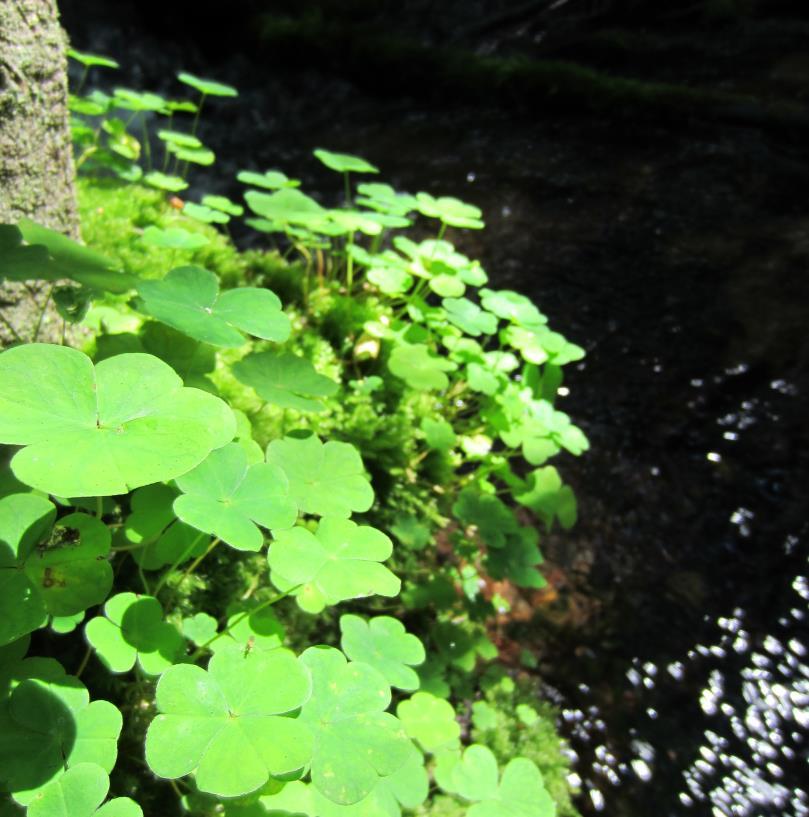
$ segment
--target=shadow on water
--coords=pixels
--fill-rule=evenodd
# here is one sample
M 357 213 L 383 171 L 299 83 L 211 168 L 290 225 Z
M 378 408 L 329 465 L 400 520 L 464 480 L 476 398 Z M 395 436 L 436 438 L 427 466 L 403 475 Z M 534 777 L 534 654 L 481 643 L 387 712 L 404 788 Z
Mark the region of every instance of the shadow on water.
M 539 609 L 534 623 L 513 635 L 536 647 L 549 694 L 562 708 L 561 728 L 570 740 L 586 815 L 809 815 L 805 769 L 809 714 L 807 521 L 809 320 L 809 216 L 805 207 L 809 165 L 805 148 L 752 128 L 689 124 L 678 127 L 590 118 L 516 117 L 494 108 L 437 110 L 409 100 L 369 98 L 341 80 L 316 73 L 261 73 L 242 56 L 216 65 L 177 45 L 101 25 L 76 44 L 123 58 L 134 68 L 129 84 L 159 91 L 177 68 L 204 69 L 242 90 L 241 104 L 206 122 L 201 136 L 221 158 L 206 192 L 239 193 L 232 181 L 237 169 L 278 167 L 303 179 L 305 188 L 338 199 L 340 181 L 322 173 L 310 156 L 315 146 L 358 153 L 382 167 L 385 179 L 401 189 L 455 195 L 483 207 L 488 229 L 482 234 L 453 236 L 467 254 L 479 256 L 494 282 L 535 297 L 555 328 L 587 348 L 588 356 L 569 376 L 563 406 L 590 436 L 592 451 L 559 465 L 579 496 L 581 521 L 572 533 L 544 541 L 555 601 Z

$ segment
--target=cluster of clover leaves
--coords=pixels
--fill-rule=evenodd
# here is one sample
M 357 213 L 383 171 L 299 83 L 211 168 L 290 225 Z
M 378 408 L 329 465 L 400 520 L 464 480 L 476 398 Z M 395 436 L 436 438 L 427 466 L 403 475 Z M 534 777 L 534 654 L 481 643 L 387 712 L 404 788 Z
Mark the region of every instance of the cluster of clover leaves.
M 0 277 L 17 282 L 45 281 L 64 321 L 79 324 L 89 302 L 125 297 L 140 316 L 137 350 L 116 354 L 115 343 L 97 344 L 93 357 L 69 346 L 38 343 L 39 326 L 0 356 L 0 439 L 11 459 L 0 472 L 0 815 L 138 817 L 142 810 L 130 797 L 107 798 L 124 720 L 143 717 L 124 701 L 92 700 L 80 677 L 91 657 L 113 675 L 148 681 L 144 760 L 152 775 L 171 782 L 190 814 L 394 817 L 424 804 L 432 783 L 465 804 L 471 817 L 545 817 L 555 810 L 534 763 L 514 757 L 502 769 L 485 745 L 464 746 L 441 666 L 470 670 L 494 649 L 485 637 L 444 619 L 429 634 L 440 655 L 427 657 L 422 640 L 391 615 L 340 615 L 340 647 L 313 645 L 296 654 L 285 646 L 285 629 L 273 606 L 287 596 L 312 616 L 356 599 L 401 597 L 401 580 L 385 563 L 394 551 L 388 534 L 351 516 L 367 514 L 376 499 L 359 451 L 350 444 L 293 431 L 262 448 L 252 438 L 250 421 L 197 378 L 202 360 L 229 367 L 234 378 L 268 404 L 302 413 L 323 411 L 345 388 L 285 346 L 294 329 L 277 296 L 264 287 L 221 288 L 217 274 L 196 265 L 178 266 L 148 281 L 122 271 L 115 261 L 25 219 L 17 225 L 0 225 Z M 321 162 L 346 176 L 346 206 L 325 209 L 279 171 L 239 173 L 253 228 L 280 236 L 306 258 L 325 250 L 329 265 L 318 285 L 382 303 L 377 318 L 360 327 L 367 378 L 394 379 L 411 391 L 433 394 L 443 418 L 426 417 L 416 434 L 455 465 L 455 478 L 445 487 L 465 565 L 464 586 L 476 587 L 481 573 L 529 588 L 542 585 L 537 532 L 519 521 L 501 494 L 532 510 L 546 524 L 573 524 L 576 500 L 547 460 L 564 448 L 577 455 L 587 448 L 586 438 L 554 404 L 563 366 L 583 353 L 547 327 L 547 320 L 526 297 L 488 288 L 486 272 L 444 240 L 447 228 L 482 228 L 480 211 L 455 199 L 398 193 L 384 184 L 361 184 L 353 202 L 348 174 L 377 172 L 359 157 L 316 151 Z M 82 164 L 178 193 L 188 164 L 211 162 L 194 132 L 206 96 L 236 94 L 229 86 L 181 74 L 202 95 L 198 103 L 173 102 L 123 89 L 71 98 L 72 110 L 93 120 L 90 134 L 77 118 L 73 132 Z M 171 588 L 188 579 L 214 550 L 235 560 L 266 553 L 268 583 L 222 611 L 175 610 Z M 191 132 L 159 131 L 166 148 L 162 169 L 155 171 L 148 133 L 136 141 L 129 127 L 183 111 L 196 114 Z M 89 647 L 70 675 L 55 659 L 32 655 L 47 632 L 73 634 Z M 392 532 L 406 550 L 423 551 L 433 532 L 415 512 L 398 518 Z M 221 196 L 183 207 L 189 217 L 221 225 L 243 208 Z M 414 214 L 439 220 L 438 237 L 417 243 L 391 231 L 411 226 Z M 177 251 L 192 249 L 183 234 L 146 236 L 142 238 Z M 106 58 L 72 52 L 86 67 L 111 64 Z M 510 464 L 524 458 L 534 469 L 520 474 Z M 129 122 L 108 116 L 117 109 L 132 111 Z M 404 602 L 417 610 L 419 587 Z

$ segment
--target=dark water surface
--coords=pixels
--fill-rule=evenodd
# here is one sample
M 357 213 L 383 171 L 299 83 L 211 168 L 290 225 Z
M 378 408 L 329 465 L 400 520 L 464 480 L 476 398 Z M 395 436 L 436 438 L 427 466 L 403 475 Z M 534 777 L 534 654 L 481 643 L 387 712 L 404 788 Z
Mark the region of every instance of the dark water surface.
M 306 191 L 337 200 L 341 182 L 321 170 L 310 153 L 316 146 L 360 154 L 383 168 L 383 178 L 401 189 L 459 196 L 483 208 L 487 231 L 454 237 L 465 252 L 480 257 L 495 285 L 517 289 L 535 298 L 555 328 L 587 349 L 587 358 L 569 374 L 562 406 L 589 435 L 592 451 L 558 465 L 579 496 L 580 522 L 571 533 L 546 539 L 544 547 L 558 597 L 518 639 L 539 652 L 542 675 L 563 711 L 561 727 L 575 753 L 584 814 L 751 817 L 809 815 L 806 737 L 809 733 L 809 514 L 809 399 L 809 162 L 805 146 L 751 129 L 692 124 L 677 127 L 547 115 L 517 116 L 495 109 L 436 109 L 412 100 L 368 98 L 348 84 L 316 73 L 281 75 L 241 59 L 203 60 L 189 43 L 157 41 L 126 25 L 90 24 L 65 6 L 66 24 L 78 47 L 110 54 L 125 64 L 124 83 L 148 90 L 170 90 L 167 80 L 181 67 L 233 83 L 243 92 L 237 104 L 211 105 L 200 135 L 220 156 L 204 192 L 239 193 L 232 180 L 237 169 L 280 168 L 303 179 Z

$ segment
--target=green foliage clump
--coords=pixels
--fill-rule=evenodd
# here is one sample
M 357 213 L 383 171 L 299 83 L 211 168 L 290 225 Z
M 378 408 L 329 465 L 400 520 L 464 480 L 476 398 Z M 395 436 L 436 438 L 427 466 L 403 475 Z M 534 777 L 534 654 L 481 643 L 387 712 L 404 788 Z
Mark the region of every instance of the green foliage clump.
M 526 588 L 542 586 L 540 531 L 574 524 L 577 503 L 550 459 L 587 450 L 587 438 L 555 404 L 564 366 L 585 352 L 548 328 L 544 314 L 517 292 L 489 289 L 486 271 L 452 246 L 447 231 L 484 228 L 481 210 L 454 198 L 397 192 L 382 182 L 351 184 L 352 175 L 379 173 L 360 157 L 318 149 L 315 157 L 345 178 L 345 206 L 325 208 L 280 171 L 242 171 L 249 227 L 274 236 L 285 251 L 239 253 L 224 231 L 246 209 L 220 195 L 182 203 L 189 170 L 216 160 L 195 134 L 205 100 L 237 96 L 231 86 L 184 73 L 177 78 L 200 95 L 192 102 L 124 89 L 71 97 L 78 165 L 91 175 L 80 185 L 86 247 L 30 221 L 0 226 L 0 268 L 11 281 L 44 280 L 63 320 L 83 332 L 84 349 L 37 342 L 41 322 L 14 332 L 19 341 L 0 358 L 0 541 L 0 793 L 34 817 L 79 816 L 142 817 L 142 813 L 261 817 L 272 814 L 340 815 L 467 814 L 471 817 L 574 817 L 564 776 L 567 770 L 551 711 L 497 670 L 498 651 L 487 629 L 499 602 L 485 591 L 491 579 Z M 416 242 L 404 232 L 419 217 L 437 222 L 436 237 Z M 164 116 L 162 165 L 151 151 L 150 120 Z M 114 67 L 114 60 L 73 52 L 86 67 Z M 58 634 L 59 661 L 38 654 Z M 464 701 L 473 700 L 470 736 Z
M 541 771 L 546 787 L 556 803 L 558 817 L 578 817 L 578 811 L 573 804 L 567 777 L 570 773 L 570 762 L 564 753 L 565 745 L 557 732 L 556 725 L 559 713 L 553 706 L 543 699 L 537 682 L 522 676 L 514 680 L 507 676 L 500 678 L 495 677 L 485 683 L 482 698 L 471 705 L 471 736 L 473 741 L 488 746 L 501 764 L 513 757 L 520 756 L 532 760 Z

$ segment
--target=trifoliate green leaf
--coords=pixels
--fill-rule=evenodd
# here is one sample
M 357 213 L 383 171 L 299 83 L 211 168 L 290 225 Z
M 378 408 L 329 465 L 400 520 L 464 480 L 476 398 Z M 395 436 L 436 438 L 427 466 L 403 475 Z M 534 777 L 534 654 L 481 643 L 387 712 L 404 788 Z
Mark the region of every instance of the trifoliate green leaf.
M 488 731 L 496 729 L 498 724 L 497 711 L 492 705 L 485 701 L 480 700 L 472 704 L 472 722 L 475 730 Z
M 230 221 L 230 216 L 222 211 L 204 205 L 191 202 L 186 202 L 183 208 L 183 215 L 187 216 L 203 223 L 210 224 L 214 223 L 225 224 Z
M 488 660 L 497 657 L 497 649 L 482 630 L 447 622 L 441 622 L 431 630 L 431 635 L 437 649 L 444 661 L 466 672 L 471 672 L 475 667 L 478 657 Z
M 233 365 L 232 369 L 233 373 L 239 381 L 252 388 L 265 400 L 276 405 L 301 411 L 321 411 L 325 408 L 319 398 L 332 396 L 339 387 L 336 382 L 316 372 L 310 361 L 288 352 L 278 353 L 267 351 L 249 354 Z
M 300 186 L 300 181 L 296 179 L 290 179 L 283 172 L 275 170 L 268 170 L 263 173 L 259 173 L 252 171 L 240 171 L 237 175 L 237 180 L 245 184 L 272 190 L 296 187 Z
M 470 229 L 481 229 L 485 226 L 481 218 L 482 214 L 480 209 L 451 197 L 443 197 L 435 198 L 426 192 L 420 192 L 416 196 L 418 210 L 427 217 L 440 219 L 444 223 L 451 226 Z
M 168 151 L 174 155 L 178 160 L 204 166 L 211 166 L 215 161 L 215 155 L 213 151 L 206 147 L 185 147 L 170 143 L 168 145 Z
M 26 805 L 42 787 L 60 776 L 65 769 L 84 762 L 96 763 L 108 773 L 114 767 L 117 755 L 117 742 L 122 726 L 121 712 L 110 703 L 102 700 L 90 702 L 88 691 L 76 677 L 68 676 L 58 663 L 50 659 L 26 659 L 12 669 L 14 681 L 10 697 L 0 705 L 0 781 L 19 803 Z
M 0 442 L 24 447 L 14 455 L 11 465 L 16 477 L 28 485 L 58 496 L 101 496 L 123 494 L 142 485 L 172 479 L 195 467 L 212 451 L 232 439 L 236 423 L 227 404 L 209 394 L 183 386 L 180 378 L 167 364 L 148 354 L 125 354 L 109 358 L 94 366 L 86 355 L 69 347 L 44 344 L 28 344 L 0 352 Z
M 300 586 L 296 596 L 299 606 L 308 612 L 315 613 L 345 600 L 365 597 L 376 594 L 391 597 L 397 595 L 400 589 L 400 581 L 388 568 L 380 563 L 392 554 L 392 543 L 384 533 L 368 526 L 359 526 L 348 519 L 323 518 L 314 534 L 302 527 L 275 533 L 268 557 L 272 581 L 282 592 Z
M 467 748 L 459 762 L 439 775 L 439 783 L 444 789 L 476 803 L 467 810 L 468 817 L 553 817 L 556 811 L 555 804 L 545 788 L 541 774 L 533 762 L 525 758 L 514 758 L 508 763 L 498 783 L 498 771 L 496 759 L 487 747 L 477 744 Z
M 56 515 L 56 507 L 46 499 L 32 494 L 11 494 L 0 498 L 0 646 L 11 643 L 45 624 L 47 615 L 44 599 L 30 579 L 20 568 L 38 543 L 44 539 L 50 530 Z
M 245 651 L 239 647 L 218 652 L 210 660 L 207 671 L 190 664 L 175 665 L 164 672 L 157 686 L 156 699 L 159 714 L 150 724 L 146 738 L 146 760 L 153 772 L 160 777 L 174 779 L 194 772 L 199 790 L 222 797 L 237 797 L 257 790 L 273 776 L 287 775 L 302 769 L 312 757 L 312 740 L 302 718 L 283 717 L 301 707 L 311 696 L 311 683 L 307 669 L 290 651 L 280 649 L 267 652 Z
M 476 363 L 470 363 L 466 371 L 467 379 L 470 389 L 491 396 L 496 395 L 501 386 L 502 378 L 497 376 L 489 367 Z
M 67 56 L 87 67 L 106 67 L 116 69 L 120 67 L 119 63 L 112 59 L 107 57 L 86 52 L 81 52 L 72 48 L 67 51 Z
M 166 249 L 194 251 L 206 245 L 210 242 L 207 237 L 199 233 L 191 232 L 180 227 L 160 228 L 154 225 L 149 225 L 143 232 L 142 240 L 148 244 Z M 151 284 L 160 283 L 159 281 L 150 281 Z M 148 283 L 144 281 L 140 283 Z
M 496 496 L 482 493 L 471 486 L 462 490 L 452 508 L 453 513 L 459 521 L 468 526 L 473 525 L 477 527 L 480 537 L 487 546 L 493 548 L 502 548 L 508 535 L 516 533 L 518 529 L 518 524 L 512 511 Z
M 237 550 L 258 552 L 263 544 L 263 537 L 258 525 L 267 528 L 282 529 L 292 527 L 298 515 L 298 508 L 289 496 L 288 480 L 280 467 L 263 462 L 249 465 L 246 451 L 237 443 L 231 443 L 212 452 L 200 465 L 177 479 L 176 483 L 183 493 L 173 502 L 174 511 L 183 522 L 197 529 L 216 536 Z
M 93 763 L 81 763 L 70 768 L 60 777 L 39 790 L 28 806 L 28 817 L 144 817 L 141 808 L 136 802 L 127 797 L 115 798 L 102 805 L 109 789 L 109 777 L 104 769 Z
M 371 507 L 374 497 L 372 488 L 366 477 L 361 458 L 356 448 L 349 444 L 336 441 L 321 442 L 315 434 L 304 438 L 288 437 L 272 441 L 267 448 L 267 462 L 281 467 L 289 481 L 289 495 L 303 513 L 348 518 L 352 512 L 365 512 Z
M 154 112 L 159 113 L 165 111 L 166 107 L 166 100 L 162 97 L 156 94 L 148 92 L 139 92 L 131 89 L 123 88 L 115 88 L 114 93 L 113 102 L 115 107 L 135 112 Z
M 290 336 L 290 322 L 282 310 L 280 300 L 270 290 L 250 287 L 245 287 L 219 292 L 219 279 L 215 274 L 195 265 L 172 269 L 163 280 L 140 281 L 138 291 L 144 303 L 146 312 L 166 324 L 200 341 L 222 347 L 239 347 L 245 343 L 243 332 L 268 340 L 283 342 Z
M 143 182 L 151 187 L 170 192 L 179 192 L 186 189 L 189 185 L 182 177 L 168 175 L 159 171 L 153 171 L 146 174 L 143 178 Z
M 230 216 L 237 217 L 243 215 L 244 209 L 242 206 L 235 203 L 225 196 L 208 194 L 203 196 L 201 200 L 201 204 L 206 207 L 222 212 Z
M 382 183 L 362 183 L 357 186 L 358 195 L 355 200 L 357 204 L 385 213 L 401 216 L 405 216 L 417 208 L 417 203 L 415 197 L 409 194 L 396 192 L 390 185 Z
M 309 728 L 314 740 L 311 773 L 313 785 L 332 802 L 348 805 L 357 802 L 369 794 L 381 779 L 399 770 L 408 759 L 410 743 L 399 721 L 385 711 L 390 703 L 390 689 L 384 678 L 370 666 L 359 663 L 348 663 L 339 651 L 326 647 L 312 647 L 303 652 L 300 660 L 311 670 L 313 686 L 312 696 L 302 710 L 300 720 Z
M 497 291 L 483 288 L 480 292 L 481 303 L 484 309 L 502 319 L 510 321 L 530 329 L 540 327 L 547 323 L 547 319 L 537 308 L 530 299 L 516 292 L 509 290 L 503 290 Z
M 367 279 L 387 295 L 398 295 L 408 291 L 412 285 L 413 281 L 412 276 L 405 271 L 396 267 L 390 266 L 376 266 L 370 268 L 366 275 Z
M 160 535 L 176 518 L 172 508 L 173 502 L 177 495 L 177 491 L 167 485 L 158 483 L 142 487 L 134 491 L 130 499 L 130 513 L 124 522 L 122 532 L 127 542 L 133 544 L 140 544 L 157 540 Z
M 85 627 L 86 638 L 104 664 L 111 672 L 118 673 L 130 671 L 136 662 L 147 675 L 158 675 L 179 660 L 184 650 L 184 641 L 176 628 L 165 620 L 160 602 L 152 596 L 140 596 L 126 591 L 111 597 L 104 606 L 104 616 L 98 616 L 88 621 Z
M 527 476 L 527 491 L 516 494 L 515 498 L 517 502 L 529 508 L 543 520 L 549 529 L 556 517 L 563 528 L 568 529 L 574 525 L 577 519 L 577 504 L 575 495 L 570 487 L 563 484 L 556 468 L 552 466 L 535 469 Z
M 408 691 L 418 689 L 419 685 L 419 676 L 411 667 L 423 663 L 425 659 L 424 647 L 416 636 L 406 632 L 404 625 L 396 619 L 388 616 L 378 616 L 367 620 L 352 614 L 347 614 L 340 617 L 341 641 L 341 648 L 350 659 L 368 664 L 381 673 L 392 687 Z
M 245 193 L 245 200 L 252 211 L 262 218 L 281 225 L 300 225 L 306 227 L 314 225 L 320 226 L 322 222 L 326 222 L 326 211 L 314 199 L 299 191 L 288 187 L 271 194 L 251 190 Z
M 447 298 L 458 298 L 464 295 L 466 288 L 464 283 L 460 277 L 454 275 L 440 274 L 431 278 L 429 282 L 429 289 L 440 297 Z
M 430 527 L 422 523 L 414 516 L 400 514 L 395 519 L 393 525 L 391 525 L 390 530 L 399 542 L 407 548 L 411 550 L 422 550 L 430 543 L 432 536 Z
M 460 739 L 460 726 L 456 719 L 454 709 L 450 703 L 427 692 L 417 692 L 409 699 L 402 701 L 397 708 L 397 713 L 409 737 L 417 741 L 425 751 L 435 754 L 440 751 L 457 747 Z
M 47 537 L 55 516 L 55 507 L 44 498 L 31 494 L 13 494 L 0 499 L 0 645 L 6 644 L 44 625 L 47 615 L 72 616 L 104 600 L 112 585 L 112 569 L 106 558 L 110 549 L 110 535 L 106 526 L 95 518 L 82 513 L 68 514 L 54 526 L 50 544 L 38 547 Z
M 327 167 L 341 173 L 351 172 L 360 173 L 370 173 L 375 174 L 379 173 L 378 168 L 361 158 L 350 154 L 336 153 L 323 149 L 315 149 L 313 152 L 315 157 Z
M 237 90 L 231 86 L 227 85 L 208 79 L 201 78 L 187 72 L 181 72 L 176 76 L 179 81 L 193 88 L 204 95 L 231 97 L 239 96 Z
M 193 134 L 165 129 L 160 129 L 157 134 L 158 138 L 166 143 L 180 147 L 197 148 L 202 146 L 202 142 Z
M 440 451 L 448 451 L 455 445 L 457 439 L 451 424 L 444 420 L 437 420 L 430 418 L 425 418 L 422 422 L 421 427 L 425 437 L 427 444 L 430 448 Z
M 396 347 L 391 354 L 388 363 L 388 367 L 393 374 L 402 379 L 412 388 L 420 390 L 442 390 L 448 386 L 449 380 L 445 372 L 452 371 L 458 367 L 450 360 L 433 355 L 428 346 L 421 344 L 404 344 Z
M 478 305 L 466 298 L 443 298 L 442 303 L 449 321 L 466 333 L 476 337 L 482 334 L 493 335 L 496 331 L 498 322 L 497 317 L 480 309 Z
M 376 236 L 382 232 L 382 226 L 379 221 L 367 216 L 363 213 L 359 211 L 334 209 L 328 211 L 328 219 L 342 229 L 345 234 L 351 233 L 360 232 L 366 235 Z
M 429 788 L 429 781 L 421 752 L 410 743 L 407 760 L 395 773 L 381 779 L 366 797 L 350 805 L 338 804 L 329 799 L 313 786 L 298 781 L 288 782 L 278 794 L 261 797 L 259 807 L 263 810 L 254 812 L 226 809 L 226 817 L 268 817 L 272 815 L 289 815 L 313 817 L 401 817 L 402 808 L 416 809 L 426 800 Z
M 507 579 L 519 587 L 538 588 L 544 587 L 547 583 L 543 576 L 535 567 L 544 561 L 538 546 L 539 536 L 534 528 L 521 527 L 517 534 L 509 536 L 505 544 L 501 549 L 488 552 L 485 561 L 487 571 L 493 579 Z

